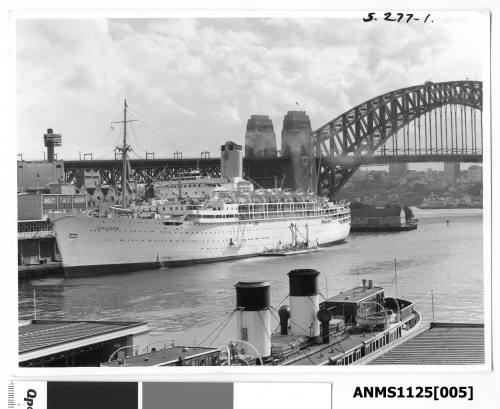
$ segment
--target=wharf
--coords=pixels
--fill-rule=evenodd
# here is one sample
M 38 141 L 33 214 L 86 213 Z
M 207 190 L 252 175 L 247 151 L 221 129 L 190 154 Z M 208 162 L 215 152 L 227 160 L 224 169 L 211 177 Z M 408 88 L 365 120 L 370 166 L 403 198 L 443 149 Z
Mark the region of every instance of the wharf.
M 404 342 L 387 352 L 378 355 L 367 363 L 373 365 L 475 365 L 485 364 L 485 353 L 484 324 L 454 323 L 429 323 Z
M 396 232 L 416 230 L 418 226 L 418 222 L 412 222 L 414 223 L 409 223 L 405 225 L 399 226 L 391 226 L 387 225 L 381 226 L 351 226 L 351 232 Z
M 22 265 L 18 266 L 18 279 L 23 279 L 38 278 L 50 276 L 62 276 L 63 274 L 62 262 L 46 262 L 48 263 L 29 265 Z

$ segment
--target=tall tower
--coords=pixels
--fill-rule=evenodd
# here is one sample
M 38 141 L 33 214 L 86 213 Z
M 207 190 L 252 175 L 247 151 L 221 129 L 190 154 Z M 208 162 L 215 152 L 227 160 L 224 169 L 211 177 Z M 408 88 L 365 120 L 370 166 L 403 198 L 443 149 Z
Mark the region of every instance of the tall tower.
M 276 137 L 273 126 L 272 120 L 266 115 L 251 115 L 250 119 L 248 119 L 245 137 L 245 157 L 250 158 L 277 157 L 276 141 Z
M 290 158 L 292 166 L 292 189 L 315 190 L 315 185 L 313 182 L 315 174 L 315 165 L 311 162 L 312 146 L 311 138 L 312 136 L 312 130 L 309 117 L 305 111 L 288 111 L 283 120 L 281 152 L 283 157 Z
M 400 177 L 406 177 L 407 175 L 408 167 L 408 163 L 389 163 L 389 173 L 391 176 Z
M 53 133 L 53 129 L 49 128 L 48 127 L 46 135 L 45 133 L 44 136 L 44 144 L 46 148 L 47 146 L 47 161 L 51 164 L 54 160 L 54 147 L 63 145 L 62 144 L 62 135 L 60 134 L 55 134 Z
M 458 162 L 445 162 L 444 165 L 444 177 L 446 182 L 449 183 L 456 183 L 458 178 L 460 177 L 460 163 Z

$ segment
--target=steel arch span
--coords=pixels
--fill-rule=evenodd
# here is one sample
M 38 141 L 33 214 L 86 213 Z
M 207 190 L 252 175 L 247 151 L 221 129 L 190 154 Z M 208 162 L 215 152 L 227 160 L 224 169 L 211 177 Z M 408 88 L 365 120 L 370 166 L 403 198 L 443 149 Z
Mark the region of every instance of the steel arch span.
M 328 190 L 330 197 L 334 197 L 359 167 L 373 154 L 385 156 L 400 156 L 408 158 L 407 162 L 419 155 L 424 161 L 426 155 L 446 160 L 475 161 L 482 161 L 482 117 L 483 101 L 482 82 L 466 80 L 434 83 L 429 81 L 424 84 L 392 91 L 368 100 L 350 109 L 313 132 L 313 152 L 318 170 L 317 189 L 322 193 Z M 470 118 L 468 122 L 468 109 Z

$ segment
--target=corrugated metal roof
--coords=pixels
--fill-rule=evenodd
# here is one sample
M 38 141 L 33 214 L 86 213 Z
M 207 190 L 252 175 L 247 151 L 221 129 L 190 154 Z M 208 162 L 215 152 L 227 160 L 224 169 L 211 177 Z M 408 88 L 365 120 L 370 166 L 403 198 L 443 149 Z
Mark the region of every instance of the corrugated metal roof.
M 485 360 L 484 331 L 484 324 L 440 323 L 432 323 L 429 329 L 416 335 L 403 344 L 393 349 L 372 361 L 368 364 L 383 365 L 391 365 L 395 364 L 404 365 L 455 365 L 484 364 Z
M 181 358 L 184 360 L 188 360 L 193 357 L 200 356 L 213 353 L 220 352 L 220 348 L 194 347 L 175 346 L 175 347 L 168 348 L 160 350 L 126 358 L 125 363 L 126 366 L 146 366 L 165 365 L 177 361 Z M 104 366 L 121 366 L 117 361 L 110 361 L 112 362 L 102 364 Z
M 104 334 L 145 324 L 140 322 L 90 321 L 65 321 L 43 320 L 33 320 L 30 324 L 19 327 L 19 352 L 20 354 L 61 344 Z

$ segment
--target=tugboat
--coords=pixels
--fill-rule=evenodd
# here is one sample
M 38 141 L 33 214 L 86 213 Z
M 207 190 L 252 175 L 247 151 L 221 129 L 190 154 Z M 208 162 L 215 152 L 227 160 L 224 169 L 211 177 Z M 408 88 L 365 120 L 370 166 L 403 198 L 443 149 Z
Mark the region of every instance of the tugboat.
M 236 314 L 236 334 L 226 347 L 218 348 L 220 358 L 200 361 L 204 365 L 242 366 L 263 365 L 340 365 L 365 364 L 394 347 L 402 339 L 410 336 L 417 331 L 421 322 L 421 315 L 414 307 L 414 303 L 400 298 L 386 297 L 383 288 L 374 286 L 372 280 L 362 280 L 362 285 L 336 295 L 321 302 L 318 281 L 319 272 L 312 269 L 298 269 L 289 272 L 289 305 L 270 306 L 270 283 L 266 281 L 238 282 L 235 286 L 236 292 L 236 307 L 221 324 L 221 328 L 225 327 L 231 318 Z M 122 360 L 107 362 L 104 366 L 122 366 L 151 365 L 160 366 L 154 356 L 165 354 L 169 350 L 149 352 Z M 271 316 L 279 316 L 279 330 L 273 332 L 271 325 Z M 182 360 L 173 359 L 168 363 L 163 359 L 164 365 L 182 366 Z M 188 350 L 197 347 L 178 347 Z

